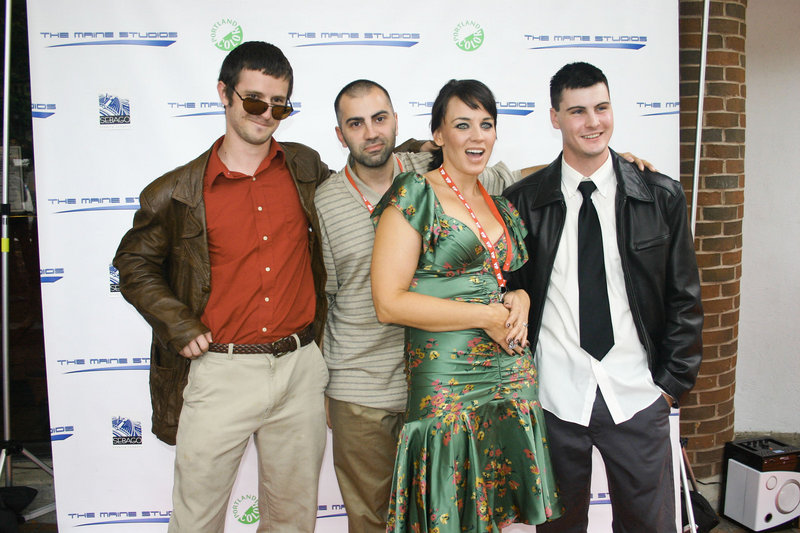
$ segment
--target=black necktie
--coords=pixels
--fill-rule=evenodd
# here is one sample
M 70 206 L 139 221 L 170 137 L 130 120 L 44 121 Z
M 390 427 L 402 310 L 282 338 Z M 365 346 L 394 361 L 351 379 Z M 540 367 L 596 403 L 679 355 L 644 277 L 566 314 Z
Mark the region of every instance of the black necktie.
M 598 360 L 602 360 L 614 343 L 606 281 L 602 235 L 597 212 L 591 200 L 591 195 L 597 186 L 591 181 L 583 181 L 577 186 L 583 197 L 583 202 L 578 215 L 578 272 L 579 296 L 580 346 Z

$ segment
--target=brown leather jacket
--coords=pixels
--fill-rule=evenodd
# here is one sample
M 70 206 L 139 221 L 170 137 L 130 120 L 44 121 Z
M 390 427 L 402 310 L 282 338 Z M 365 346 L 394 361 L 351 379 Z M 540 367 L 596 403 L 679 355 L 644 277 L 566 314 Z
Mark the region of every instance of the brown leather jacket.
M 211 276 L 203 196 L 203 179 L 210 154 L 209 150 L 194 160 L 165 174 L 148 185 L 140 194 L 140 208 L 134 215 L 133 226 L 122 239 L 113 262 L 120 273 L 120 286 L 123 297 L 136 308 L 153 329 L 151 349 L 150 384 L 152 408 L 152 431 L 160 440 L 174 445 L 190 362 L 179 354 L 180 349 L 209 329 L 199 320 L 209 299 Z M 322 259 L 319 227 L 313 200 L 316 187 L 331 174 L 316 151 L 297 143 L 279 143 L 285 152 L 286 164 L 297 188 L 303 208 L 310 222 L 309 245 L 317 299 L 316 304 L 315 329 L 319 343 L 327 310 L 325 291 L 325 271 Z

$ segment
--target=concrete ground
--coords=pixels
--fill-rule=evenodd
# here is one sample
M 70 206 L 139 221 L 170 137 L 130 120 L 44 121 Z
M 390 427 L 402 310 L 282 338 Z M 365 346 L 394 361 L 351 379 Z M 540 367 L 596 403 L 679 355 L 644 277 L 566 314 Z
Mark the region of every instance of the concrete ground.
M 13 485 L 35 488 L 38 492 L 35 499 L 23 512 L 23 516 L 29 516 L 39 510 L 43 511 L 48 509 L 51 505 L 55 504 L 55 498 L 53 484 L 53 479 L 50 475 L 26 458 L 16 458 L 13 463 Z M 54 509 L 39 516 L 32 517 L 18 528 L 21 533 L 35 533 L 54 532 L 58 531 L 56 524 L 56 513 Z M 49 456 L 45 456 L 34 453 L 37 459 L 52 467 L 52 462 Z

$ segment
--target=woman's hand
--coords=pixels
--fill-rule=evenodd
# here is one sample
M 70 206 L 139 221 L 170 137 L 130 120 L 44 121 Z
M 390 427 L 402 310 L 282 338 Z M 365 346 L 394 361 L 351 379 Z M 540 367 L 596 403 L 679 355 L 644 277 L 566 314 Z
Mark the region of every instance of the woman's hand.
M 513 355 L 516 351 L 517 346 L 511 346 L 507 337 L 509 318 L 510 312 L 502 303 L 492 303 L 485 306 L 487 314 L 487 321 L 483 328 L 486 333 L 505 350 L 508 354 Z
M 480 327 L 509 354 L 522 353 L 521 343 L 525 341 L 526 329 L 520 325 L 526 320 L 530 300 L 523 291 L 516 291 L 519 295 L 511 297 L 515 319 L 511 322 L 509 309 L 500 303 L 488 304 L 462 302 L 409 291 L 409 287 L 416 269 L 421 249 L 421 236 L 411 226 L 397 208 L 390 207 L 383 212 L 376 231 L 371 270 L 371 284 L 374 307 L 379 321 L 407 326 L 432 332 L 453 331 Z
M 527 338 L 528 330 L 528 320 L 530 305 L 530 298 L 525 290 L 520 289 L 506 293 L 502 304 L 510 311 L 507 324 L 506 343 L 513 343 L 520 347 L 518 353 L 521 353 L 522 349 L 530 344 Z

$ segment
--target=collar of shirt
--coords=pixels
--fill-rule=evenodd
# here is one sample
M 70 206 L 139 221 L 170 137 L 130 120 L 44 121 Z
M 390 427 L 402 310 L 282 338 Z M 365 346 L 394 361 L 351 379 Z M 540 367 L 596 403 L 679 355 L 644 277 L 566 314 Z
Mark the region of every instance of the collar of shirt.
M 378 193 L 367 184 L 359 177 L 354 169 L 354 160 L 352 155 L 348 155 L 347 168 L 359 191 L 352 190 L 352 194 L 361 202 L 363 202 L 359 192 L 363 194 L 374 206 L 382 199 L 382 194 Z M 396 154 L 392 154 L 393 166 L 393 170 L 392 179 L 396 178 L 400 173 L 404 171 L 401 167 L 402 164 Z M 342 172 L 344 173 L 344 168 Z
M 224 139 L 224 134 L 213 145 L 205 175 L 205 187 L 210 188 L 220 176 L 229 179 L 240 179 L 251 176 L 238 172 L 229 170 L 219 156 L 218 151 Z M 283 151 L 278 142 L 273 139 L 270 143 L 269 151 L 252 176 L 255 176 L 266 170 L 276 157 L 281 158 L 277 161 L 281 162 L 285 156 Z
M 589 180 L 593 181 L 597 188 L 597 192 L 605 198 L 613 197 L 615 186 L 616 188 L 616 177 L 614 173 L 612 157 L 611 158 L 610 153 L 605 162 L 590 176 L 584 176 L 579 172 L 567 164 L 562 155 L 562 181 L 566 192 L 570 198 L 579 193 L 578 186 L 582 181 Z
M 615 423 L 621 423 L 655 401 L 659 394 L 648 368 L 646 354 L 638 336 L 629 305 L 617 242 L 615 205 L 616 183 L 612 158 L 610 157 L 591 176 L 585 177 L 562 160 L 561 190 L 564 195 L 567 209 L 564 227 L 554 259 L 537 348 L 537 363 L 540 379 L 539 397 L 542 406 L 563 420 L 588 426 L 598 386 L 602 392 Z M 593 199 L 603 237 L 604 261 L 615 343 L 608 355 L 601 361 L 595 360 L 580 348 L 578 276 L 578 216 L 583 200 L 577 186 L 586 179 L 590 179 L 599 187 Z

